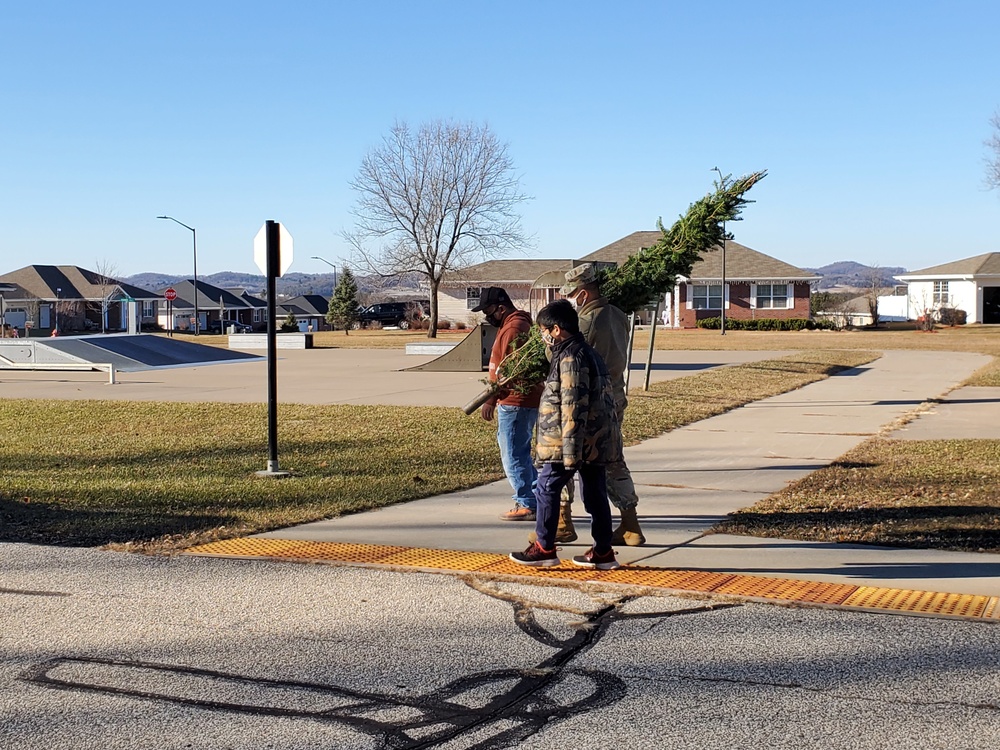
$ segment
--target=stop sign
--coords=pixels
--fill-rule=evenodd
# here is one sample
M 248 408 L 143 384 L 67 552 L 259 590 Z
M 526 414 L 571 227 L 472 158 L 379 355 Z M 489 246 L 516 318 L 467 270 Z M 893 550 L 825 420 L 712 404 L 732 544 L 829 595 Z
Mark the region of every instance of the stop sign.
M 175 300 L 177 296 L 175 289 L 171 288 L 167 288 L 164 293 L 165 300 L 171 301 Z

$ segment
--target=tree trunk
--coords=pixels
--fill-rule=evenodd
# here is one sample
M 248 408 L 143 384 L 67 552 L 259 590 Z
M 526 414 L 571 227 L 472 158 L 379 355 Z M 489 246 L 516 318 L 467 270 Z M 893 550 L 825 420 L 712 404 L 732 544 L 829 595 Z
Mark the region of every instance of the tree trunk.
M 427 336 L 429 338 L 436 338 L 437 334 L 438 312 L 438 291 L 441 279 L 429 277 L 429 301 L 430 305 L 429 326 Z

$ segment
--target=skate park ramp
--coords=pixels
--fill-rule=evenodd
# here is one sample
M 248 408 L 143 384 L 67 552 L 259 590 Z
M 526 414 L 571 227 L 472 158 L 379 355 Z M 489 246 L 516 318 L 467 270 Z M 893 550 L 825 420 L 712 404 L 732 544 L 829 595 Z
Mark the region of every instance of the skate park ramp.
M 405 368 L 404 371 L 470 372 L 481 372 L 488 369 L 490 353 L 497 334 L 497 328 L 486 324 L 481 324 L 475 328 L 460 342 L 450 350 L 435 359 L 421 365 Z
M 2 358 L 15 364 L 38 366 L 66 364 L 111 364 L 120 372 L 131 372 L 168 367 L 178 367 L 258 360 L 260 356 L 201 344 L 148 334 L 133 335 L 102 335 L 41 339 L 20 339 L 15 346 L 6 345 L 0 348 Z

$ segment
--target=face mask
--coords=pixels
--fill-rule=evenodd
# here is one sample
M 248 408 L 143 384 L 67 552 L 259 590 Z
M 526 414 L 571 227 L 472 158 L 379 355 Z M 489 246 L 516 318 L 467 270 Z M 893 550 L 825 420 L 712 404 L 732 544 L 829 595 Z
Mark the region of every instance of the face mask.
M 587 300 L 586 295 L 581 293 L 569 298 L 569 300 L 575 309 L 579 310 L 580 308 L 586 304 Z
M 502 325 L 502 319 L 498 317 L 496 311 L 495 312 L 485 316 L 485 320 L 491 325 L 498 328 Z
M 555 345 L 556 341 L 548 331 L 542 331 L 541 334 L 541 338 L 546 345 L 550 347 Z

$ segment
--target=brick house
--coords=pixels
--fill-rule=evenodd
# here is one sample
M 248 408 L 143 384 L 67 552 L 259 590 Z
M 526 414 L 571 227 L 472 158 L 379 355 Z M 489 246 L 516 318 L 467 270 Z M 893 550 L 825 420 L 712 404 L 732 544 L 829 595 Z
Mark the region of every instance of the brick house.
M 819 276 L 729 240 L 726 244 L 726 290 L 722 289 L 722 253 L 718 250 L 708 252 L 694 265 L 690 277 L 678 279 L 677 285 L 665 295 L 661 309 L 668 310 L 667 325 L 676 328 L 694 328 L 701 319 L 718 317 L 724 300 L 727 319 L 790 318 L 809 318 L 811 286 Z M 439 318 L 475 324 L 482 321 L 482 315 L 471 313 L 484 286 L 499 286 L 505 288 L 516 306 L 529 311 L 534 316 L 541 307 L 559 297 L 558 290 L 563 284 L 565 271 L 584 262 L 619 265 L 642 249 L 654 245 L 662 235 L 655 230 L 635 232 L 576 260 L 491 260 L 448 275 L 440 287 Z M 640 322 L 649 324 L 653 311 L 649 309 L 638 313 Z
M 730 240 L 726 244 L 726 289 L 722 289 L 722 254 L 719 249 L 705 253 L 702 260 L 694 264 L 690 277 L 680 277 L 674 289 L 665 295 L 664 306 L 669 312 L 667 325 L 676 328 L 694 328 L 701 319 L 719 317 L 723 303 L 728 320 L 810 318 L 811 284 L 821 279 L 818 275 L 808 272 Z M 654 245 L 661 237 L 660 231 L 635 232 L 582 258 L 578 262 L 607 262 L 619 264 L 642 249 Z

